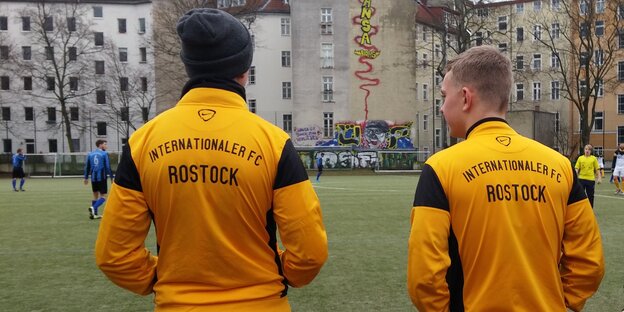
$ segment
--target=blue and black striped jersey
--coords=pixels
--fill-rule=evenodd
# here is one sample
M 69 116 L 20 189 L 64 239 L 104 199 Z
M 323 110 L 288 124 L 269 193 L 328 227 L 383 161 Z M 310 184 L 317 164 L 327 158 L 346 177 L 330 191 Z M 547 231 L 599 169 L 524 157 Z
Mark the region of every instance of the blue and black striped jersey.
M 91 176 L 91 181 L 96 182 L 105 181 L 108 174 L 112 179 L 113 177 L 112 171 L 110 165 L 110 161 L 107 153 L 100 149 L 96 149 L 88 154 L 84 172 L 84 180 L 88 179 L 89 175 Z

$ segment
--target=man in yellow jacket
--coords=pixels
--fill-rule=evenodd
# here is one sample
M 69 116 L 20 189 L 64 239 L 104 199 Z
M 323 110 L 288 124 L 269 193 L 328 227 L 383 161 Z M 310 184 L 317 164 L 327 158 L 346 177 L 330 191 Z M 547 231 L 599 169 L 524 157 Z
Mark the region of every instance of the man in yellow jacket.
M 327 240 L 318 199 L 302 163 L 287 134 L 249 111 L 245 101 L 245 88 L 252 57 L 252 41 L 248 31 L 239 20 L 220 10 L 210 9 L 194 9 L 183 15 L 176 26 L 182 45 L 181 57 L 190 79 L 184 88 L 182 98 L 174 108 L 164 112 L 136 131 L 125 146 L 96 242 L 96 260 L 99 267 L 113 283 L 143 296 L 155 292 L 155 311 L 291 311 L 286 295 L 288 286 L 301 287 L 311 282 L 319 272 L 327 257 Z M 144 243 L 152 221 L 155 225 L 158 255 L 152 255 Z M 279 248 L 277 242 L 278 232 L 284 251 Z
M 594 199 L 595 187 L 596 181 L 600 184 L 602 180 L 601 169 L 597 158 L 592 154 L 593 146 L 588 143 L 584 148 L 584 154 L 580 156 L 577 160 L 575 164 L 575 169 L 578 176 L 579 181 L 585 192 L 589 200 L 592 207 L 593 207 Z
M 604 259 L 599 229 L 589 202 L 568 159 L 550 148 L 520 135 L 511 128 L 505 120 L 512 81 L 511 62 L 494 47 L 482 46 L 469 49 L 448 63 L 441 90 L 444 101 L 441 111 L 447 121 L 451 135 L 465 140 L 430 157 L 423 168 L 416 191 L 411 216 L 408 261 L 408 291 L 413 302 L 420 311 L 550 311 L 581 310 L 585 302 L 598 288 L 604 273 Z

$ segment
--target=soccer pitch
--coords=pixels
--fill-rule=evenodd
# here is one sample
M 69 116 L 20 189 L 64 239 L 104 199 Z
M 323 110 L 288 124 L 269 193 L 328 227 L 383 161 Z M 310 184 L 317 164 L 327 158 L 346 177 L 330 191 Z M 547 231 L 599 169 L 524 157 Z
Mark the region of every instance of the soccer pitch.
M 134 295 L 115 286 L 96 268 L 93 252 L 99 221 L 88 219 L 87 209 L 91 199 L 91 187 L 83 185 L 82 179 L 28 179 L 25 186 L 26 192 L 13 193 L 9 179 L 0 179 L 0 235 L 0 311 L 153 311 L 152 296 L 143 297 Z M 289 298 L 293 311 L 416 311 L 409 299 L 406 288 L 407 241 L 409 233 L 409 216 L 418 175 L 334 175 L 321 176 L 321 183 L 315 183 L 315 188 L 321 201 L 329 242 L 329 258 L 318 277 L 309 286 L 299 289 L 289 288 Z M 605 183 L 597 187 L 595 210 L 601 229 L 606 259 L 606 275 L 597 294 L 589 300 L 584 311 L 621 311 L 624 307 L 624 196 L 613 196 L 614 185 Z M 155 240 L 152 233 L 147 244 L 151 249 L 155 250 Z

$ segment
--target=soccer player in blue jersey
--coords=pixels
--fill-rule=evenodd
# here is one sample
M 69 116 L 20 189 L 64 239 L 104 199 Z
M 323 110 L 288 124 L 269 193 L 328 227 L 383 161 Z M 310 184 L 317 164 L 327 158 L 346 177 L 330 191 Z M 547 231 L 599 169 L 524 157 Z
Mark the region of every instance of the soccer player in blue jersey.
M 319 179 L 322 174 L 323 170 L 323 159 L 324 153 L 321 153 L 320 156 L 317 157 L 316 163 L 318 172 L 316 178 L 316 182 L 320 182 Z
M 107 144 L 106 140 L 98 139 L 96 143 L 97 148 L 88 154 L 84 172 L 84 184 L 87 185 L 89 180 L 89 174 L 91 177 L 91 183 L 94 199 L 88 209 L 90 219 L 98 219 L 102 217 L 98 214 L 98 208 L 105 202 L 108 189 L 107 179 L 107 175 L 111 176 L 111 181 L 114 177 L 110 166 L 110 162 L 107 152 L 106 154 Z
M 23 168 L 23 164 L 26 157 L 23 153 L 23 151 L 21 148 L 17 148 L 17 153 L 13 155 L 12 162 L 13 169 L 12 174 L 12 185 L 15 192 L 21 191 L 25 191 L 23 187 L 25 180 L 25 176 Z M 20 181 L 19 190 L 17 188 L 16 181 L 19 177 Z

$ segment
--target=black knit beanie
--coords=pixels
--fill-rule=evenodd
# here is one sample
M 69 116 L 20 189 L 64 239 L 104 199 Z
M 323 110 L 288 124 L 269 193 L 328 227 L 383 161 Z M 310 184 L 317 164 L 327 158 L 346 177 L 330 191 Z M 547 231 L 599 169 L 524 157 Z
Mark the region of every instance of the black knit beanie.
M 177 32 L 181 40 L 182 48 L 180 55 L 186 69 L 189 78 L 199 77 L 234 78 L 246 72 L 250 67 L 253 55 L 252 41 L 248 30 L 240 21 L 228 13 L 221 10 L 206 8 L 198 8 L 189 11 L 178 20 L 177 27 Z

